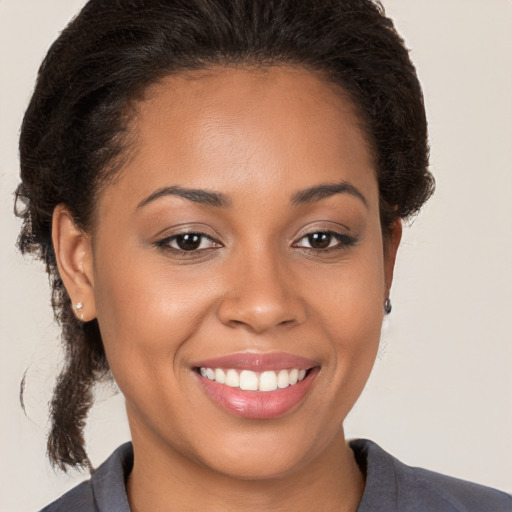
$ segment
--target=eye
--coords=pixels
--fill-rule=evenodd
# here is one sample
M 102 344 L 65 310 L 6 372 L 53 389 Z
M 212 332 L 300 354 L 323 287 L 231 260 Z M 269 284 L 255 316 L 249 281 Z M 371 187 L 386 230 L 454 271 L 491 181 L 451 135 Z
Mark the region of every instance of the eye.
M 348 235 L 343 234 L 330 231 L 319 231 L 317 232 L 309 233 L 298 240 L 294 245 L 294 247 L 299 247 L 307 249 L 312 249 L 318 251 L 323 251 L 333 249 L 342 249 L 346 247 L 353 246 L 356 242 L 354 238 Z
M 192 233 L 181 233 L 170 236 L 156 243 L 160 247 L 177 251 L 191 252 L 205 250 L 217 247 L 221 247 L 221 245 L 210 237 L 203 233 Z

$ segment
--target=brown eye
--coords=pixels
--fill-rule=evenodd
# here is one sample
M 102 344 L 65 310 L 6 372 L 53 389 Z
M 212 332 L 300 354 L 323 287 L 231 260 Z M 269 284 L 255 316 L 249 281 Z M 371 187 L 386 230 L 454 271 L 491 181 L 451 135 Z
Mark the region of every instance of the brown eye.
M 219 247 L 222 245 L 203 233 L 181 233 L 179 234 L 173 235 L 157 242 L 156 245 L 164 249 L 172 250 L 180 252 L 197 252 L 208 249 Z
M 317 251 L 322 251 L 326 252 L 337 249 L 342 250 L 355 245 L 356 241 L 354 237 L 344 234 L 338 233 L 331 231 L 320 231 L 314 232 L 305 235 L 292 245 L 295 247 Z
M 197 249 L 200 247 L 202 240 L 202 236 L 198 234 L 193 233 L 189 234 L 177 235 L 175 238 L 175 242 L 178 248 L 185 251 L 192 251 Z
M 312 233 L 307 236 L 310 247 L 314 249 L 324 249 L 330 246 L 332 241 L 333 237 L 331 233 L 322 232 L 320 233 Z

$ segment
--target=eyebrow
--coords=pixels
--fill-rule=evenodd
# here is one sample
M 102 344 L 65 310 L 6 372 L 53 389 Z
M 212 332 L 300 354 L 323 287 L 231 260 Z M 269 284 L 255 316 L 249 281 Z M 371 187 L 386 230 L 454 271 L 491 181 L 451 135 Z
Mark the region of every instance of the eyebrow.
M 353 185 L 345 181 L 335 184 L 322 184 L 298 191 L 292 197 L 291 201 L 292 205 L 297 206 L 314 202 L 331 197 L 337 194 L 347 193 L 359 199 L 368 208 L 368 203 L 364 195 Z
M 140 202 L 137 206 L 137 208 L 141 208 L 162 197 L 169 196 L 178 196 L 197 203 L 209 206 L 224 208 L 230 206 L 231 202 L 227 196 L 221 193 L 197 189 L 184 188 L 179 186 L 171 186 L 158 189 Z
M 163 187 L 158 189 L 140 202 L 136 208 L 140 208 L 162 197 L 169 196 L 178 196 L 197 203 L 209 206 L 224 208 L 231 206 L 231 201 L 225 194 L 199 189 L 184 188 L 176 185 L 176 186 Z M 337 194 L 347 193 L 361 200 L 366 207 L 368 206 L 367 200 L 361 192 L 353 185 L 344 181 L 336 184 L 322 184 L 298 191 L 292 196 L 291 200 L 292 206 L 297 206 L 314 202 L 331 197 Z

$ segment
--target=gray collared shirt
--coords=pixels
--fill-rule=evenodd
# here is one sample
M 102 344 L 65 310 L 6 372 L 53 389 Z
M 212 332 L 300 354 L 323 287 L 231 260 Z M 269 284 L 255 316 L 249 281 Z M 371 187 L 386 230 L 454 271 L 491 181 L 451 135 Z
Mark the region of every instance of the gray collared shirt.
M 354 440 L 350 445 L 355 454 L 357 462 L 366 475 L 366 484 L 363 496 L 357 512 L 512 512 L 512 496 L 496 490 L 422 469 L 409 467 L 400 462 L 371 441 L 365 440 Z M 126 443 L 118 448 L 94 473 L 91 479 L 82 483 L 45 508 L 40 512 L 130 512 L 125 483 L 133 465 L 133 449 L 131 443 Z

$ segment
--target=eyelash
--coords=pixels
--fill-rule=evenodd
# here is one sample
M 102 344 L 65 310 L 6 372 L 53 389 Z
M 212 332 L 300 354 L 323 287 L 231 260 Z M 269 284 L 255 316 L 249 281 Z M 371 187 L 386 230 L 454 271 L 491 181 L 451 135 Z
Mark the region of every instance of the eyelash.
M 188 250 L 177 247 L 172 247 L 171 244 L 176 241 L 180 237 L 194 236 L 200 238 L 200 246 L 205 240 L 209 240 L 213 244 L 217 244 L 217 247 L 222 247 L 222 245 L 211 237 L 203 233 L 199 232 L 181 232 L 165 238 L 156 242 L 156 246 L 167 251 L 171 251 L 186 256 L 192 256 L 196 253 L 210 250 L 216 248 L 215 245 L 211 247 L 203 248 L 199 248 Z
M 292 247 L 299 248 L 308 252 L 313 252 L 319 254 L 327 254 L 336 251 L 341 251 L 354 246 L 357 242 L 357 239 L 349 235 L 327 230 L 319 230 L 307 233 L 301 236 L 297 241 L 292 244 Z M 195 256 L 199 253 L 213 249 L 222 247 L 222 244 L 206 234 L 199 232 L 182 232 L 167 237 L 154 243 L 156 246 L 164 250 L 173 252 L 185 256 Z M 329 246 L 324 248 L 307 247 L 299 245 L 299 242 L 315 235 L 327 235 L 337 241 L 336 246 L 330 246 L 331 240 L 329 240 Z M 180 237 L 186 237 L 188 236 L 200 238 L 198 248 L 188 250 L 177 247 L 173 247 L 170 245 Z M 204 248 L 199 248 L 204 241 L 209 241 L 214 245 Z M 309 242 L 311 246 L 311 238 Z
M 328 230 L 319 230 L 307 233 L 300 237 L 298 241 L 293 244 L 294 247 L 305 249 L 309 252 L 315 252 L 319 254 L 325 254 L 337 251 L 341 251 L 354 246 L 357 242 L 356 238 L 349 235 Z M 335 246 L 329 246 L 325 248 L 304 247 L 297 244 L 299 242 L 315 235 L 326 235 L 332 238 L 338 242 Z

